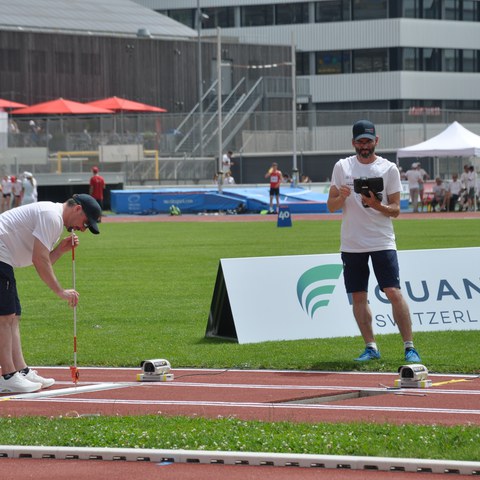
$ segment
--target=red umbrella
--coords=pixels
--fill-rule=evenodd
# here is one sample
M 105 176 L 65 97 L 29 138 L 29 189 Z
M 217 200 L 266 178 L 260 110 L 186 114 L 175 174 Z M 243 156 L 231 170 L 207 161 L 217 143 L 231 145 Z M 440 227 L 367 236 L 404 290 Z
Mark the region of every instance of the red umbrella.
M 167 110 L 162 108 L 153 106 L 138 102 L 114 96 L 107 98 L 87 103 L 90 105 L 105 108 L 119 112 L 125 111 L 136 112 L 167 112 Z
M 10 101 L 11 100 L 0 99 L 0 109 L 4 109 L 23 108 L 28 106 L 26 105 L 21 103 Z
M 115 113 L 111 110 L 107 109 L 60 98 L 58 99 L 40 103 L 24 108 L 17 109 L 10 112 L 13 114 L 23 115 L 54 114 L 60 115 L 67 114 L 108 114 Z

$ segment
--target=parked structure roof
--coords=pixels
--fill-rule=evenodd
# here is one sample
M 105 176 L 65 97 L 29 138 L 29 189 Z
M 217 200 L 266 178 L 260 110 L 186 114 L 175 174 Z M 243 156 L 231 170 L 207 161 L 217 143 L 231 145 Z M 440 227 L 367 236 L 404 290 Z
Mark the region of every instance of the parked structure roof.
M 54 0 L 0 0 L 0 30 L 15 30 L 59 32 L 81 34 L 95 34 L 137 36 L 144 37 L 191 37 L 197 35 L 194 30 L 166 16 L 157 13 L 130 0 Z

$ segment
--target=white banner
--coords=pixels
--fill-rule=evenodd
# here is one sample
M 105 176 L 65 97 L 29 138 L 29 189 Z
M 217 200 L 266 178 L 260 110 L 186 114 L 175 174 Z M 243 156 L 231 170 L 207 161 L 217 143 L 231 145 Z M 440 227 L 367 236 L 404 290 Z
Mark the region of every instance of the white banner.
M 221 259 L 221 265 L 239 344 L 267 341 L 352 336 L 360 334 L 353 315 L 351 305 L 343 283 L 343 269 L 340 254 L 312 255 Z M 398 251 L 402 292 L 409 305 L 414 331 L 480 330 L 480 248 Z M 379 334 L 398 333 L 389 302 L 379 289 L 371 267 L 369 295 L 375 333 Z

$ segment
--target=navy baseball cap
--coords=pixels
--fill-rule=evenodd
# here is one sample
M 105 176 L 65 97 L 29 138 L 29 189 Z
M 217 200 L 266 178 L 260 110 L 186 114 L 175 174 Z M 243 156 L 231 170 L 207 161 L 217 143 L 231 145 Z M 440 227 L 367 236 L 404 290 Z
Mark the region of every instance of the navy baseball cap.
M 101 214 L 102 214 L 100 206 L 94 198 L 88 194 L 76 194 L 72 196 L 76 203 L 82 206 L 83 211 L 87 217 L 90 232 L 94 234 L 99 234 L 98 222 L 101 218 Z
M 375 127 L 373 123 L 367 120 L 358 120 L 353 126 L 353 138 L 355 141 L 362 138 L 366 138 L 372 140 L 376 140 L 376 134 Z

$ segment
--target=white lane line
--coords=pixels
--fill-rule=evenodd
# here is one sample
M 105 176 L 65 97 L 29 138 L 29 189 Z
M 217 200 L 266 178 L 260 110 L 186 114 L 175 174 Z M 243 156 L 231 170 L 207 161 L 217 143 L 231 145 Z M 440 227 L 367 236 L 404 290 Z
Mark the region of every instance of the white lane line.
M 183 401 L 161 400 L 141 400 L 119 399 L 100 399 L 78 398 L 39 398 L 35 399 L 26 399 L 23 401 L 42 402 L 95 404 L 102 405 L 124 405 L 185 406 L 189 407 L 194 406 L 210 407 L 271 409 L 280 410 L 342 410 L 351 411 L 400 412 L 427 413 L 440 413 L 460 415 L 480 415 L 480 410 L 476 409 L 421 408 L 420 407 L 378 406 L 356 406 L 325 404 L 292 404 L 270 403 L 246 402 L 227 402 L 205 401 Z
M 91 385 L 79 386 L 62 389 L 55 389 L 43 390 L 38 392 L 14 395 L 0 398 L 0 401 L 13 400 L 37 400 L 61 396 L 68 395 L 73 395 L 81 393 L 95 392 L 100 391 L 124 388 L 138 385 L 135 383 L 113 383 L 103 383 Z

